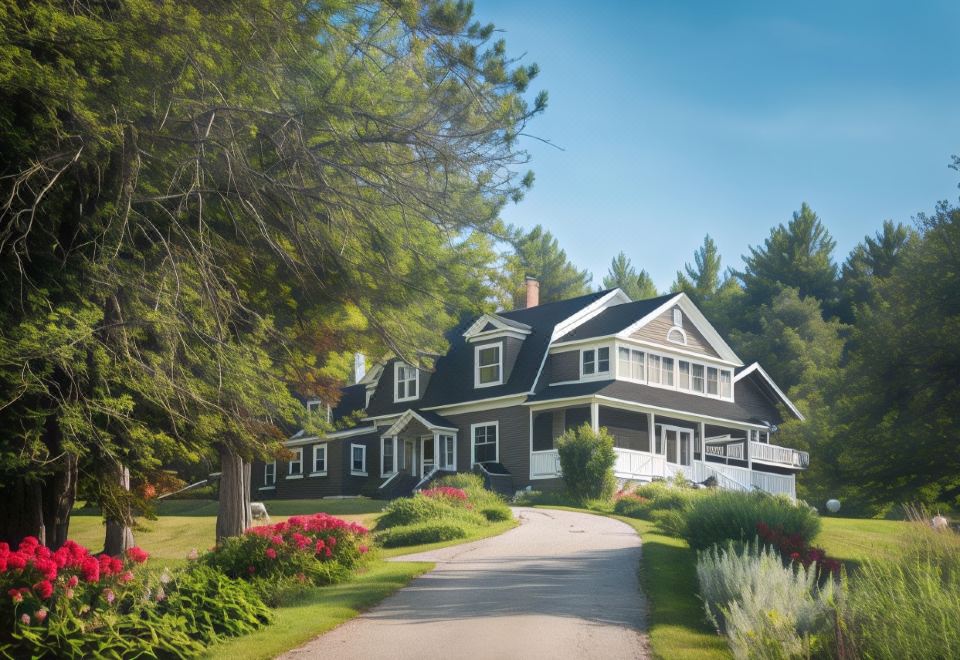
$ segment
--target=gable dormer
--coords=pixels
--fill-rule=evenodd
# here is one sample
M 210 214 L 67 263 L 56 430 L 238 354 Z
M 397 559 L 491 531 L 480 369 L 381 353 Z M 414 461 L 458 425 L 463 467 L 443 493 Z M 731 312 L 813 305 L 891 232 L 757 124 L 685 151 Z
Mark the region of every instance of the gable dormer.
M 508 381 L 523 343 L 532 331 L 532 326 L 494 314 L 483 314 L 462 334 L 472 351 L 472 375 L 474 388 L 485 388 L 504 384 Z

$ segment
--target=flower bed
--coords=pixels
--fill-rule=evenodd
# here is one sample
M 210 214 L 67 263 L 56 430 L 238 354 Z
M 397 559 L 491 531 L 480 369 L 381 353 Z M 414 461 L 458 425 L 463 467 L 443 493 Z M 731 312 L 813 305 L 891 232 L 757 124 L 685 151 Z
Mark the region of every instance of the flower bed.
M 825 550 L 812 546 L 798 533 L 788 534 L 780 527 L 773 527 L 762 521 L 756 524 L 757 535 L 760 541 L 773 547 L 779 552 L 786 561 L 801 563 L 805 569 L 815 564 L 818 574 L 829 573 L 839 577 L 841 564 L 838 560 L 827 557 Z

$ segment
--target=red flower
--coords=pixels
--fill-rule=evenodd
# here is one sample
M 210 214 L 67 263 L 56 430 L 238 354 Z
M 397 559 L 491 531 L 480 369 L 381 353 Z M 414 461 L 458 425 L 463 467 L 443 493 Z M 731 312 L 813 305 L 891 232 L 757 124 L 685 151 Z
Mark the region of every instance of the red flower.
M 8 590 L 8 594 L 11 598 L 13 602 L 18 604 L 23 601 L 23 596 L 19 590 L 14 588 Z
M 126 554 L 128 559 L 130 559 L 138 564 L 142 564 L 146 562 L 149 557 L 148 553 L 142 549 L 138 547 L 133 547 L 128 549 Z
M 359 545 L 358 547 L 358 551 L 362 554 L 366 554 L 369 550 L 368 546 L 364 545 Z
M 96 558 L 93 557 L 89 557 L 84 559 L 81 566 L 81 571 L 83 578 L 86 582 L 95 583 L 99 582 L 100 576 L 100 564 Z
M 265 552 L 265 554 L 268 558 L 272 559 L 276 559 L 277 555 L 276 551 L 272 547 L 268 547 Z
M 801 556 L 799 552 L 794 552 L 790 554 L 791 559 L 795 561 L 799 560 Z
M 69 587 L 76 587 L 79 581 L 78 576 L 74 575 L 69 578 L 69 579 L 67 583 Z
M 134 576 L 132 572 L 131 571 L 127 571 L 121 576 L 120 580 L 125 583 L 126 583 L 130 582 L 134 580 Z
M 27 559 L 23 555 L 18 552 L 8 556 L 7 561 L 8 565 L 10 569 L 21 570 L 26 567 L 27 563 Z
M 53 585 L 49 580 L 44 580 L 32 586 L 34 591 L 40 599 L 44 600 L 48 599 L 52 596 L 54 589 Z

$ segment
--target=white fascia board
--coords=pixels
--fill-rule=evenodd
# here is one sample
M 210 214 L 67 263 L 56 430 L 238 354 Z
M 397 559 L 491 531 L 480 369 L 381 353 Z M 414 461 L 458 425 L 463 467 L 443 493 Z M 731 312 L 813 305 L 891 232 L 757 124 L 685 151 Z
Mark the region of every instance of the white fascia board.
M 532 327 L 522 323 L 503 318 L 495 314 L 486 313 L 480 316 L 462 335 L 469 340 L 474 337 L 482 335 L 491 336 L 496 333 L 507 332 L 525 336 L 532 332 Z M 485 331 L 481 331 L 488 323 L 495 326 L 495 330 Z
M 762 368 L 758 362 L 754 362 L 748 367 L 734 376 L 734 383 L 738 382 L 744 377 L 756 371 L 764 378 L 782 401 L 800 421 L 805 421 L 805 417 L 797 408 L 785 393 L 779 387 L 768 373 Z
M 411 420 L 415 419 L 428 429 L 432 431 L 438 430 L 441 431 L 450 431 L 454 433 L 458 432 L 457 428 L 443 426 L 431 423 L 412 409 L 406 411 L 394 424 L 381 434 L 381 438 L 391 437 L 397 435 Z

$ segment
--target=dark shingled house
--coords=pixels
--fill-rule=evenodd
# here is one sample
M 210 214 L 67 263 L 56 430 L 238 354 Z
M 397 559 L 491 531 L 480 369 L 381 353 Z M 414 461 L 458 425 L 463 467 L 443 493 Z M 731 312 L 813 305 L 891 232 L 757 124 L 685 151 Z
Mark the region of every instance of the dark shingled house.
M 567 429 L 586 423 L 607 429 L 616 440 L 616 478 L 646 482 L 680 473 L 698 483 L 712 478 L 721 488 L 764 491 L 795 496 L 795 474 L 808 466 L 809 454 L 775 444 L 777 426 L 787 416 L 803 419 L 801 414 L 759 364 L 745 365 L 684 293 L 633 302 L 620 290 L 616 289 L 537 306 L 535 299 L 524 309 L 482 315 L 448 333 L 449 350 L 428 370 L 393 359 L 376 366 L 356 384 L 344 389 L 342 400 L 330 413 L 335 420 L 360 410 L 359 424 L 318 438 L 298 432 L 285 443 L 296 454 L 292 461 L 254 464 L 251 495 L 256 499 L 405 494 L 446 472 L 479 470 L 490 484 L 505 493 L 524 488 L 549 489 L 560 485 L 560 467 L 554 440 Z

